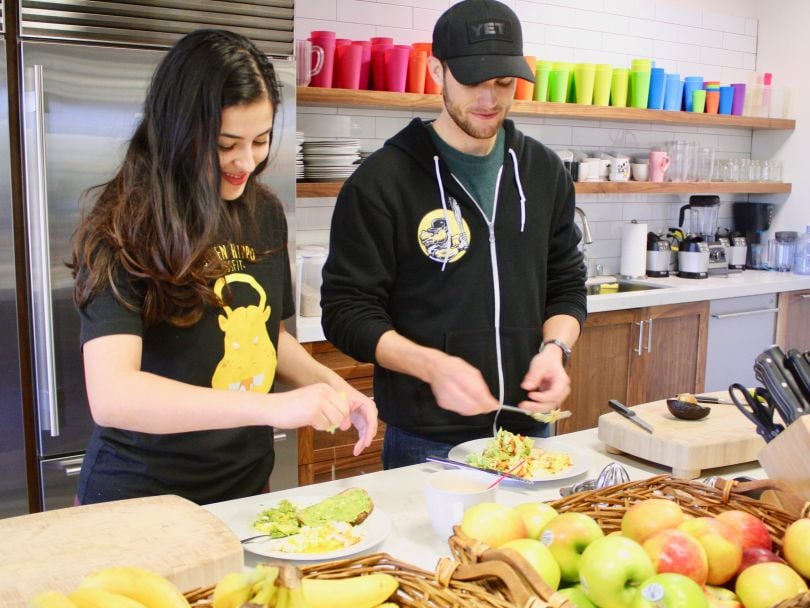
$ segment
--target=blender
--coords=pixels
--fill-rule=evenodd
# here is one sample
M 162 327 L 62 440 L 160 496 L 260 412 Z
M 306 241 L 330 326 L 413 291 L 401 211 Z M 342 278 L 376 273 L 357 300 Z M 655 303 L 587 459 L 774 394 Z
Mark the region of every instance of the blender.
M 688 242 L 696 244 L 702 241 L 706 247 L 692 247 L 693 251 L 700 254 L 700 259 L 696 259 L 689 265 L 690 269 L 688 274 L 698 276 L 689 276 L 685 278 L 704 278 L 710 275 L 715 276 L 728 276 L 728 266 L 724 244 L 716 239 L 718 217 L 720 201 L 718 195 L 695 195 L 690 197 L 689 204 L 682 206 L 679 215 L 679 226 L 683 226 L 686 211 L 690 211 L 690 225 Z M 682 270 L 680 262 L 678 268 Z M 705 259 L 705 269 L 703 266 Z
M 769 229 L 775 210 L 775 205 L 769 203 L 749 202 L 734 202 L 732 206 L 733 218 L 735 229 L 744 235 L 748 250 L 745 264 L 747 268 L 763 269 L 762 248 L 766 246 L 762 239 L 763 233 Z

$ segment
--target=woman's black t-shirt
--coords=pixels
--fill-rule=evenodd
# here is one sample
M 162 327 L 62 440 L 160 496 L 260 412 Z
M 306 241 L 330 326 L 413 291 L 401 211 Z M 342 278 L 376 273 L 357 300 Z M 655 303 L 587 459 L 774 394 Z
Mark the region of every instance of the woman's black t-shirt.
M 139 313 L 130 311 L 116 300 L 108 289 L 79 311 L 81 318 L 81 343 L 106 335 L 131 334 L 143 337 L 141 370 L 185 383 L 222 390 L 270 392 L 275 376 L 280 322 L 294 313 L 286 221 L 281 203 L 276 198 L 262 203 L 256 214 L 257 231 L 248 228 L 243 232 L 257 234 L 256 242 L 224 242 L 214 246 L 214 253 L 227 264 L 228 273 L 214 288 L 221 295 L 225 280 L 231 296 L 224 307 L 207 309 L 202 319 L 192 327 L 182 328 L 163 323 L 145 328 Z M 167 434 L 148 434 L 95 425 L 85 458 L 78 486 L 78 500 L 84 504 L 151 495 L 176 494 L 202 504 L 257 494 L 266 484 L 274 464 L 273 427 L 261 426 Z M 221 404 L 227 408 L 228 394 L 223 391 Z

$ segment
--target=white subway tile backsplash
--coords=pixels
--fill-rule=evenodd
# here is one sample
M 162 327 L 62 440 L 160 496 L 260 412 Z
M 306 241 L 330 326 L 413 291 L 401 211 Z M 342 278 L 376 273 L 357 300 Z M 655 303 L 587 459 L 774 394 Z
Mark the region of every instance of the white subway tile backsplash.
M 337 0 L 298 0 L 295 4 L 295 21 L 309 18 L 320 20 L 337 20 Z
M 553 26 L 547 26 L 545 29 L 545 44 L 564 46 L 574 46 L 578 49 L 603 49 L 603 34 L 600 32 L 565 27 Z
M 677 41 L 684 44 L 704 46 L 722 47 L 722 35 L 715 31 L 700 27 L 686 26 L 678 26 Z
M 399 6 L 394 4 L 371 2 L 360 0 L 338 0 L 337 9 L 337 18 L 348 23 L 371 24 L 381 26 L 394 26 L 411 28 L 413 24 L 413 9 L 409 6 Z
M 699 61 L 700 57 L 700 46 L 676 42 L 672 42 L 661 40 L 653 40 L 653 56 L 660 57 L 676 62 L 680 62 L 684 61 L 693 62 Z
M 656 3 L 655 14 L 656 19 L 664 22 L 690 26 L 702 26 L 702 15 L 701 11 L 673 6 L 673 5 L 664 4 L 660 3 Z
M 628 27 L 629 31 L 639 36 L 659 40 L 670 41 L 674 42 L 678 40 L 679 30 L 680 26 L 673 24 L 657 21 L 650 19 L 630 18 L 628 21 Z
M 703 27 L 710 29 L 739 34 L 746 34 L 746 19 L 742 17 L 713 12 L 703 11 Z
M 442 9 L 436 10 L 431 7 L 427 7 L 423 8 L 414 8 L 413 15 L 413 25 L 414 29 L 423 31 L 430 34 L 422 40 L 428 42 L 432 40 L 432 33 L 434 25 L 443 11 Z
M 745 21 L 745 35 L 757 37 L 758 33 L 758 21 L 755 19 L 747 18 Z
M 756 53 L 757 47 L 757 38 L 754 36 L 741 35 L 729 33 L 724 33 L 722 38 L 723 42 L 723 48 L 735 51 L 740 51 L 746 53 Z
M 381 139 L 386 139 L 391 137 L 410 123 L 412 119 L 411 117 L 378 117 L 375 121 L 375 130 L 376 138 Z
M 631 35 L 622 35 L 606 33 L 604 36 L 604 41 L 605 49 L 618 53 L 625 53 L 642 58 L 651 57 L 653 53 L 653 40 Z
M 647 0 L 605 0 L 604 10 L 609 13 L 613 13 L 635 18 L 650 19 L 654 18 L 655 14 L 654 3 Z
M 700 47 L 700 61 L 708 65 L 741 68 L 743 64 L 743 52 L 735 51 L 717 48 Z

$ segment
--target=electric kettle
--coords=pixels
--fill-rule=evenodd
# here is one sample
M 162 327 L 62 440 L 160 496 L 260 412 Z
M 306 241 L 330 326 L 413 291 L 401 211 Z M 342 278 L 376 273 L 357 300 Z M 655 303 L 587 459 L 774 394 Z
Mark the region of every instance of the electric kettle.
M 708 278 L 709 258 L 709 248 L 707 243 L 699 236 L 688 236 L 680 243 L 678 255 L 678 276 L 682 278 L 699 279 L 703 279 Z
M 647 238 L 646 259 L 646 272 L 649 277 L 668 277 L 670 265 L 671 247 L 668 239 L 654 232 L 648 232 Z

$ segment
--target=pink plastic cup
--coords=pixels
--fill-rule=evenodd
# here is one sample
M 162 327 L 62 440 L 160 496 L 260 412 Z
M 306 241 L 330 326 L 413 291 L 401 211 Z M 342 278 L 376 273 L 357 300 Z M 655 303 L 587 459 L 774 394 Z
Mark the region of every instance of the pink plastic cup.
M 312 31 L 310 37 L 313 47 L 320 47 L 323 52 L 323 63 L 320 71 L 312 76 L 310 86 L 315 87 L 320 87 L 331 88 L 334 71 L 335 39 L 335 32 L 331 31 Z
M 356 41 L 352 41 L 352 45 L 359 46 L 363 49 L 361 59 L 359 85 L 359 89 L 365 90 L 369 88 L 371 64 L 371 51 L 372 45 L 370 41 Z
M 345 44 L 337 47 L 335 51 L 335 71 L 333 85 L 335 88 L 348 89 L 357 89 L 359 88 L 363 47 L 351 44 Z
M 378 44 L 384 44 L 393 46 L 394 42 L 392 37 L 371 37 L 370 40 L 372 46 Z
M 394 45 L 393 47 L 385 50 L 384 58 L 385 70 L 385 87 L 387 91 L 394 92 L 405 92 L 406 88 L 407 72 L 411 49 L 410 45 Z
M 392 44 L 381 43 L 379 44 L 372 44 L 371 51 L 371 87 L 373 90 L 386 91 L 385 68 L 385 50 L 393 48 Z

